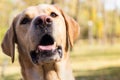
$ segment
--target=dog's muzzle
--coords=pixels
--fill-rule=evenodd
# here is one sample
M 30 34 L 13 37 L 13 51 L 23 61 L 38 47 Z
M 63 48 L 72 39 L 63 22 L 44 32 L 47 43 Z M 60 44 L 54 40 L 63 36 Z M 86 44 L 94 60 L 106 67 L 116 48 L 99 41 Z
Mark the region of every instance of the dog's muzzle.
M 54 39 L 51 35 L 47 34 L 45 34 L 41 39 L 39 43 L 36 48 L 36 50 L 31 51 L 30 54 L 31 57 L 33 62 L 37 64 L 48 63 L 56 61 L 59 61 L 62 57 L 62 52 L 63 54 L 62 47 L 57 45 L 57 44 L 54 40 Z

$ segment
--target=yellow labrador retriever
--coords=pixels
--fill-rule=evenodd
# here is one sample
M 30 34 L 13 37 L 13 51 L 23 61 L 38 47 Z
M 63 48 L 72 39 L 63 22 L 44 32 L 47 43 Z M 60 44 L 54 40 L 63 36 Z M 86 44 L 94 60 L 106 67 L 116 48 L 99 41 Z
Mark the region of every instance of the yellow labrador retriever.
M 72 72 L 69 61 L 69 54 L 68 52 L 70 47 L 72 47 L 74 42 L 77 38 L 79 34 L 79 27 L 78 23 L 74 21 L 71 17 L 67 16 L 62 10 L 57 7 L 53 5 L 41 4 L 42 5 L 28 7 L 28 8 L 23 11 L 18 15 L 15 17 L 8 31 L 7 31 L 2 43 L 2 46 L 3 52 L 12 58 L 12 62 L 14 62 L 14 55 L 15 55 L 14 51 L 15 47 L 15 43 L 17 44 L 19 55 L 19 60 L 23 77 L 24 80 L 74 80 L 74 78 L 72 74 Z

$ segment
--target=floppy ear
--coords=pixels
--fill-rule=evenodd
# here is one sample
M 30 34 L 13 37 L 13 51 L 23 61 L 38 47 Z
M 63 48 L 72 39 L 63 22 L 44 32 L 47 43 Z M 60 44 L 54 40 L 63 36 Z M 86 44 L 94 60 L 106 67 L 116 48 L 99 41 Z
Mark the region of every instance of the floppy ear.
M 76 41 L 79 36 L 80 30 L 80 26 L 79 25 L 74 19 L 67 15 L 61 10 L 61 12 L 64 18 L 66 26 L 67 33 L 69 42 L 70 42 L 70 46 L 73 47 L 73 43 Z
M 13 64 L 14 60 L 14 50 L 15 52 L 14 48 L 15 49 L 16 35 L 15 29 L 17 17 L 15 18 L 13 19 L 15 20 L 13 20 L 11 25 L 7 32 L 6 33 L 4 37 L 1 45 L 3 52 L 7 55 L 11 57 L 12 61 Z

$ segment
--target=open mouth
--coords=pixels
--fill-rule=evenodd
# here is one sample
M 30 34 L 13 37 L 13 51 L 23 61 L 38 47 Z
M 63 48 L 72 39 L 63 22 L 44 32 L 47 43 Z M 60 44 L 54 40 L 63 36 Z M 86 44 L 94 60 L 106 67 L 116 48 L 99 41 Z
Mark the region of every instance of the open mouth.
M 53 37 L 49 36 L 51 35 L 45 34 L 47 35 L 44 35 L 40 41 L 40 44 L 38 46 L 38 50 L 51 50 L 55 48 L 56 46 L 55 42 L 54 41 Z
M 36 63 L 42 63 L 40 62 L 44 63 L 42 62 L 48 63 L 52 61 L 56 61 L 60 59 L 61 57 L 62 59 L 62 47 L 61 46 L 57 46 L 57 45 L 54 39 L 51 35 L 47 34 L 45 34 L 41 39 L 38 45 L 37 46 L 36 50 L 30 52 L 31 57 L 33 62 Z

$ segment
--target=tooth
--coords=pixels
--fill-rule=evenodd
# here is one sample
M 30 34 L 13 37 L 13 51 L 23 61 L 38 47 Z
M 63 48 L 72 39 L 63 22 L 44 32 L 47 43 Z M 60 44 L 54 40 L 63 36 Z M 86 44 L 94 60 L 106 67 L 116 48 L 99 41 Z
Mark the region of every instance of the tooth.
M 42 50 L 39 50 L 39 54 L 41 51 Z
M 54 46 L 56 46 L 56 42 L 54 42 Z
M 40 51 L 37 49 L 36 52 L 37 53 Z
M 58 49 L 58 53 L 62 53 L 62 50 L 60 49 Z

